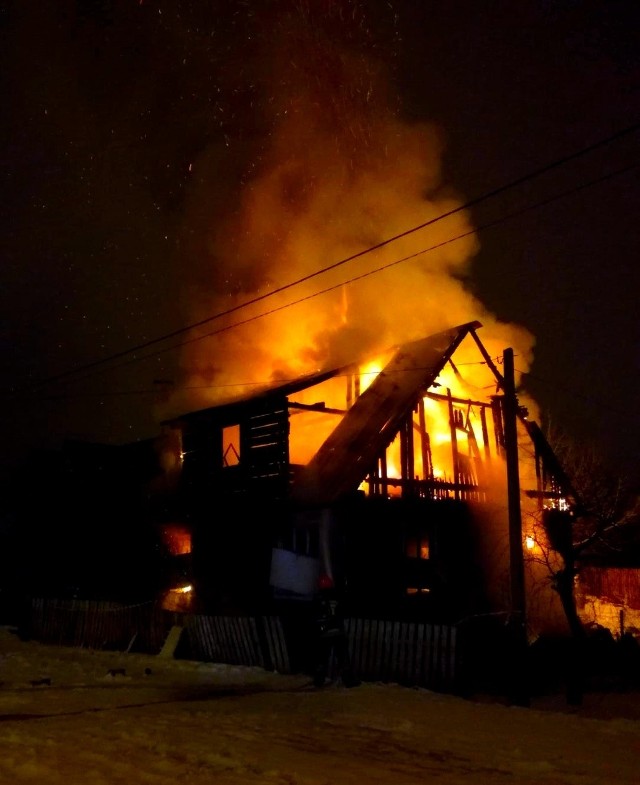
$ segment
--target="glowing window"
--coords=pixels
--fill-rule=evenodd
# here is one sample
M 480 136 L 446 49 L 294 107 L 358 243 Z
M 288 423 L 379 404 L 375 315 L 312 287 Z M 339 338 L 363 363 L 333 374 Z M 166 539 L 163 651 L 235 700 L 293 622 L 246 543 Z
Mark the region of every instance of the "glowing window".
M 184 527 L 177 525 L 168 525 L 162 528 L 162 534 L 164 543 L 171 555 L 176 555 L 187 554 L 191 552 L 191 534 L 189 530 Z
M 240 424 L 236 424 L 223 428 L 222 438 L 223 450 L 223 467 L 237 466 L 240 462 Z
M 430 554 L 429 545 L 429 540 L 425 535 L 420 537 L 410 537 L 405 540 L 405 555 L 409 558 L 420 559 L 425 560 L 429 559 Z

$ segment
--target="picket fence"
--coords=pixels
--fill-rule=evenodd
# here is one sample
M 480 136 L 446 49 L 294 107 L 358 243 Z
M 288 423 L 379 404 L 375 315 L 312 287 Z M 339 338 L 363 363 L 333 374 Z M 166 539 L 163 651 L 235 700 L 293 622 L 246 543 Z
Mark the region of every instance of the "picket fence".
M 296 653 L 300 642 L 292 640 L 290 630 L 279 616 L 212 616 L 167 612 L 151 602 L 131 605 L 97 601 L 35 598 L 31 602 L 28 617 L 24 623 L 23 634 L 44 643 L 96 649 L 118 650 L 158 654 L 171 630 L 177 626 L 183 629 L 183 643 L 176 655 L 199 661 L 255 666 L 282 673 L 294 673 L 302 667 Z M 423 687 L 442 692 L 456 692 L 459 664 L 459 650 L 456 627 L 418 622 L 382 619 L 346 618 L 345 624 L 353 670 L 362 681 L 392 683 Z

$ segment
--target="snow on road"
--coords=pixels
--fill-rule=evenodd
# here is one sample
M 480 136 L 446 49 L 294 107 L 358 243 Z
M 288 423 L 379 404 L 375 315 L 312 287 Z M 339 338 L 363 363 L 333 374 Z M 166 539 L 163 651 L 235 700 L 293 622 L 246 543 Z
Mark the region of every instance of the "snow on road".
M 492 783 L 597 785 L 640 782 L 640 711 L 634 696 L 589 696 L 580 710 L 541 700 L 531 708 L 512 707 L 495 702 L 475 701 L 395 685 L 367 684 L 348 690 L 340 686 L 314 691 L 304 676 L 285 676 L 251 668 L 167 659 L 156 656 L 53 647 L 21 641 L 7 629 L 0 631 L 0 783 L 119 785 L 214 785 L 414 785 L 418 783 Z

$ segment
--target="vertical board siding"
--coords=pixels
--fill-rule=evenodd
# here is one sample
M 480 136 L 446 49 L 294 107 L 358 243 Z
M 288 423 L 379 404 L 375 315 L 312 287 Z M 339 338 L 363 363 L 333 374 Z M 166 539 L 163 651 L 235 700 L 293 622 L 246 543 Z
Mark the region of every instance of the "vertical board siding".
M 579 598 L 588 595 L 606 599 L 616 604 L 640 611 L 640 570 L 635 568 L 614 568 L 586 567 L 581 570 L 578 576 L 578 592 Z

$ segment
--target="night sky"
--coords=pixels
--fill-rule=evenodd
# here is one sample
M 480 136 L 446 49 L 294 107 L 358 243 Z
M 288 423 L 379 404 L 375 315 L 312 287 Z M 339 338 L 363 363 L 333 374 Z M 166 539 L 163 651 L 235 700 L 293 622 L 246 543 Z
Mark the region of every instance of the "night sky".
M 247 192 L 258 201 L 276 159 L 306 155 L 315 141 L 281 132 L 296 112 L 300 129 L 320 128 L 324 145 L 317 169 L 338 157 L 354 170 L 384 158 L 389 179 L 394 155 L 379 144 L 381 114 L 408 128 L 426 123 L 438 152 L 430 193 L 471 204 L 466 219 L 476 229 L 477 245 L 451 275 L 500 321 L 522 326 L 534 338 L 533 360 L 522 382 L 544 416 L 580 441 L 596 444 L 611 465 L 637 478 L 640 254 L 639 130 L 620 133 L 640 122 L 640 7 L 636 2 L 561 0 L 474 2 L 289 0 L 284 2 L 123 0 L 10 0 L 0 8 L 1 161 L 0 268 L 4 461 L 15 462 L 28 447 L 52 447 L 66 437 L 125 444 L 158 432 L 158 403 L 185 380 L 185 354 L 169 348 L 189 337 L 181 328 L 308 272 L 297 267 L 278 275 L 278 247 L 291 239 L 276 221 L 248 219 Z M 298 169 L 292 168 L 288 196 L 292 213 L 308 195 Z M 422 222 L 414 205 L 391 231 L 400 232 Z M 360 250 L 384 238 L 362 228 Z M 342 256 L 319 256 L 318 268 Z M 340 249 L 359 250 L 352 237 Z M 528 175 L 565 160 L 536 178 Z M 334 202 L 350 198 L 336 189 Z M 412 178 L 398 165 L 397 178 Z M 173 341 L 153 342 L 172 333 Z

